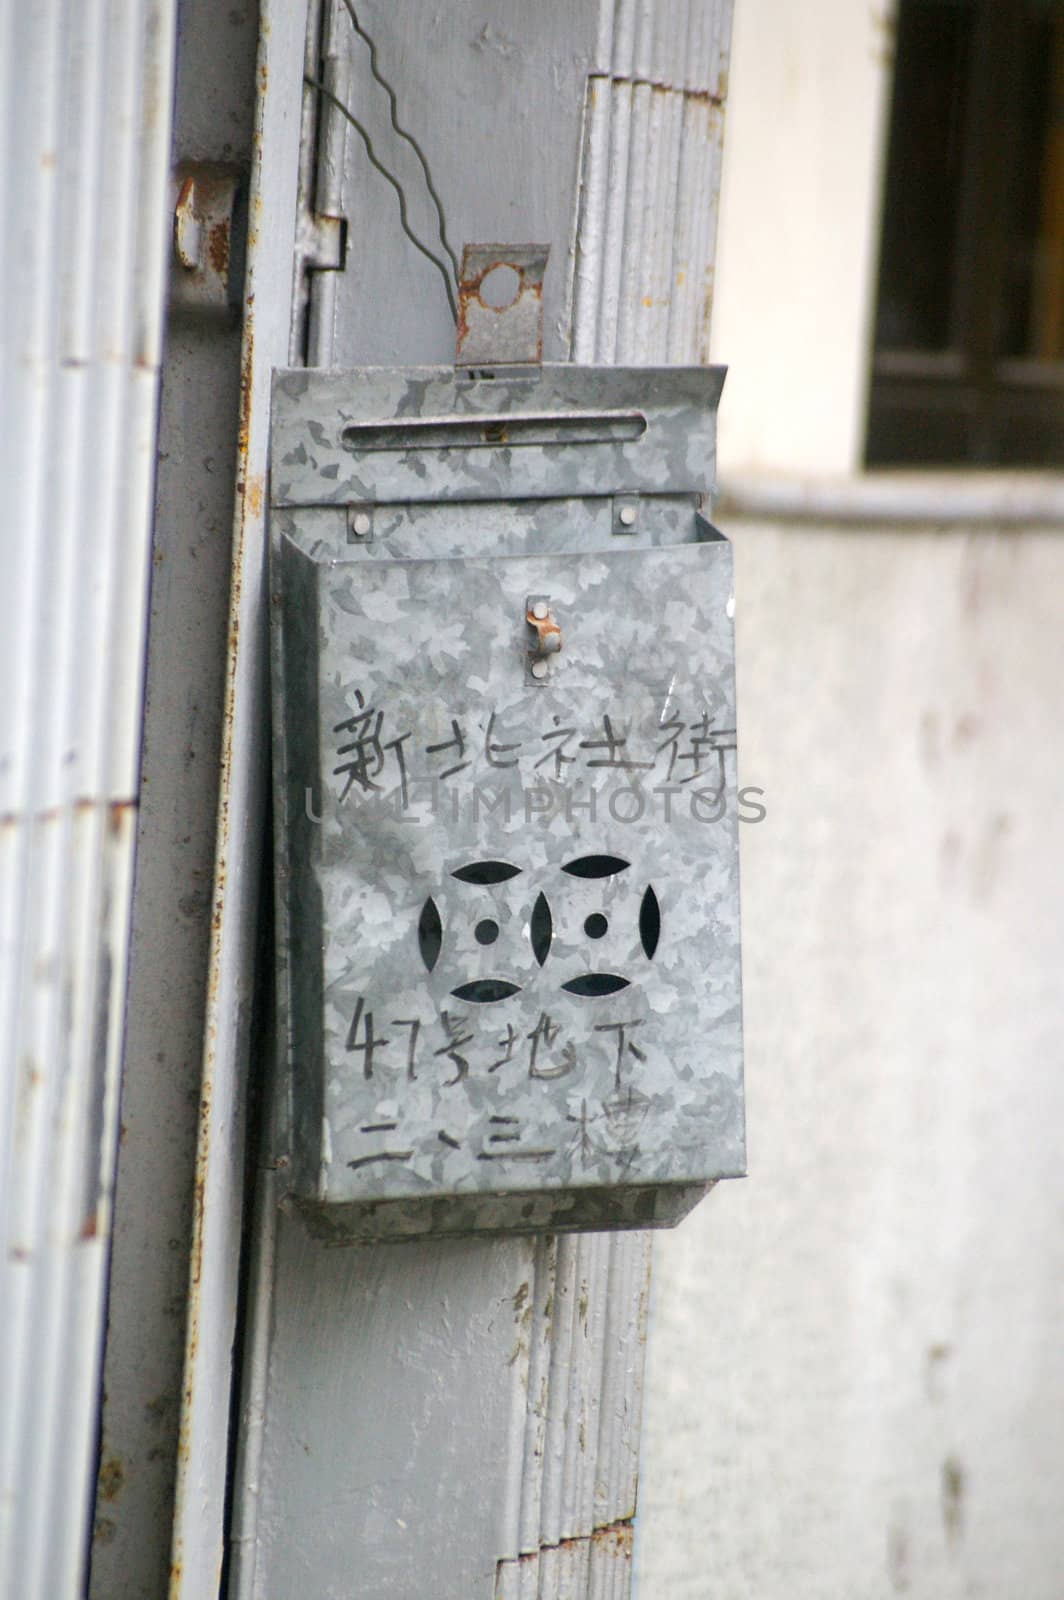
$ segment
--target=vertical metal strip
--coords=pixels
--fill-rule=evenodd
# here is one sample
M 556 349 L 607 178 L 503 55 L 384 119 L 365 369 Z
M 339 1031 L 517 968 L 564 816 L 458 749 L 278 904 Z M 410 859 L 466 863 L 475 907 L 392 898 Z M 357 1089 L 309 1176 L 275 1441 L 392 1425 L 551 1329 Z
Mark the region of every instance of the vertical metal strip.
M 269 718 L 266 634 L 269 607 L 266 583 L 266 469 L 271 371 L 288 360 L 292 307 L 306 6 L 281 0 L 262 0 L 248 234 L 236 508 L 206 1023 L 170 1600 L 207 1600 L 217 1594 L 222 1563 L 244 1180 L 244 1093 L 250 1065 L 248 1035 L 262 872 L 263 826 L 267 810 Z
M 132 870 L 165 251 L 165 212 L 174 44 L 173 0 L 50 0 L 37 6 L 4 8 L 0 38 L 5 247 L 0 257 L 5 349 L 0 376 L 0 464 L 13 532 L 3 549 L 0 680 L 6 685 L 0 759 L 0 1051 L 0 1572 L 0 1591 L 28 1600 L 74 1600 L 80 1596 L 94 1475 L 104 1293 L 116 1138 Z

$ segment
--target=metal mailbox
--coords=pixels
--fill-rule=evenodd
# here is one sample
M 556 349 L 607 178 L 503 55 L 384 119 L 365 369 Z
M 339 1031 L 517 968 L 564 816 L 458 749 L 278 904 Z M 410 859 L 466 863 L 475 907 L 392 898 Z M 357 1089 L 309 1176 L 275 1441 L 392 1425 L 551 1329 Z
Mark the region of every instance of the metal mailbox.
M 450 368 L 277 373 L 272 422 L 271 557 L 282 1056 L 276 1154 L 290 1165 L 291 1197 L 314 1231 L 338 1242 L 437 1234 L 640 1227 L 674 1224 L 716 1180 L 744 1171 L 731 551 L 699 511 L 713 478 L 719 369 L 538 367 L 488 373 Z

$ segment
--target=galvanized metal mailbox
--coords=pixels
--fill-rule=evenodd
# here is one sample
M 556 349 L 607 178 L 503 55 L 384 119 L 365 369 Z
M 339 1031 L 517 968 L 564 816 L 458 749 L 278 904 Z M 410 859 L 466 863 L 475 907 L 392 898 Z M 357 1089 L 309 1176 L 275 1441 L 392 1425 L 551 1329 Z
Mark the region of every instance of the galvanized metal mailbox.
M 315 1231 L 338 1241 L 468 1232 L 642 1227 L 675 1223 L 715 1180 L 744 1171 L 731 551 L 700 513 L 700 498 L 712 485 L 720 369 L 533 367 L 510 371 L 441 369 L 279 372 L 274 385 L 271 494 L 283 1083 L 277 1151 L 290 1162 L 291 1195 Z

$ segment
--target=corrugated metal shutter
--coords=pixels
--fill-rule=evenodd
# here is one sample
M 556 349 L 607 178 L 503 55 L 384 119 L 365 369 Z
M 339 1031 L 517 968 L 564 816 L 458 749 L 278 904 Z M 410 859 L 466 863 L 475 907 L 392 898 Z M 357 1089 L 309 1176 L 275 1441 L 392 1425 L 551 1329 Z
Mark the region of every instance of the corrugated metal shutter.
M 115 1145 L 136 802 L 163 282 L 174 27 L 174 0 L 40 0 L 0 10 L 0 181 L 5 222 L 1 257 L 0 476 L 6 500 L 0 549 L 0 1216 L 0 1592 L 24 1600 L 65 1600 L 80 1593 L 95 1461 L 100 1346 Z

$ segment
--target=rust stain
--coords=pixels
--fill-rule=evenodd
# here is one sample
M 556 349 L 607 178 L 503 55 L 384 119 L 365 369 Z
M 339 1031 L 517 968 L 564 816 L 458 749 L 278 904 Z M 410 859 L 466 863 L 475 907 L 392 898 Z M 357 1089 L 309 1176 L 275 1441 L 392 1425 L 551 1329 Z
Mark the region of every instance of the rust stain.
M 941 1503 L 942 1515 L 947 1542 L 954 1546 L 962 1537 L 964 1526 L 964 1503 L 966 1487 L 966 1477 L 963 1466 L 956 1457 L 950 1456 L 942 1463 L 941 1476 Z
M 109 803 L 109 827 L 112 835 L 117 836 L 121 834 L 126 818 L 135 815 L 139 803 L 135 800 L 116 800 Z
M 246 491 L 246 497 L 248 508 L 252 516 L 259 516 L 263 513 L 264 499 L 264 488 L 261 475 L 254 475 L 247 480 Z
M 138 800 L 128 799 L 107 801 L 83 797 L 78 797 L 66 805 L 54 806 L 39 812 L 27 814 L 8 812 L 0 816 L 0 830 L 29 825 L 46 825 L 58 821 L 68 812 L 73 816 L 86 816 L 104 807 L 108 808 L 111 832 L 118 833 L 122 818 L 127 813 L 136 813 Z
M 612 85 L 649 90 L 655 94 L 675 94 L 686 100 L 719 108 L 723 107 L 727 95 L 728 83 L 727 73 L 723 70 L 719 76 L 719 87 L 716 93 L 706 89 L 695 89 L 661 80 L 623 74 L 613 75 L 607 80 L 603 74 L 593 76 L 590 81 L 593 86 L 600 82 L 608 82 Z
M 194 1185 L 194 1205 L 197 1225 L 194 1230 L 190 1258 L 190 1289 L 192 1297 L 196 1295 L 201 1281 L 203 1241 L 203 1218 L 205 1206 L 205 1185 L 206 1173 L 201 1164 L 197 1170 Z M 201 1124 L 206 1122 L 210 1111 L 211 1097 L 210 1090 L 206 1088 L 201 1098 L 200 1112 Z M 191 1335 L 190 1350 L 195 1350 L 195 1333 Z M 195 1328 L 194 1321 L 190 1316 L 189 1327 Z
M 224 278 L 228 273 L 230 258 L 230 231 L 228 219 L 222 219 L 212 225 L 208 231 L 207 242 L 207 256 L 211 266 L 218 276 Z
M 591 1537 L 592 1548 L 606 1548 L 619 1558 L 627 1560 L 631 1558 L 634 1540 L 634 1527 L 631 1519 L 622 1519 L 616 1523 L 594 1530 Z
M 468 322 L 468 307 L 470 297 L 464 284 L 459 287 L 458 304 L 458 314 L 456 328 L 456 350 L 461 353 L 469 333 Z
M 240 407 L 238 425 L 238 455 L 242 464 L 246 464 L 249 444 L 252 397 L 252 388 L 254 361 L 254 339 L 252 328 L 248 326 L 241 366 L 240 393 Z M 250 318 L 253 296 L 248 296 L 247 314 Z M 237 483 L 238 494 L 241 494 L 245 486 L 242 480 Z
M 711 275 L 707 274 L 707 278 L 700 320 L 699 353 L 699 361 L 704 363 L 710 360 L 710 331 L 713 307 L 713 283 Z
M 456 333 L 456 352 L 460 357 L 469 334 L 468 311 L 474 300 L 485 311 L 500 314 L 511 311 L 518 300 L 530 297 L 542 304 L 543 284 L 529 279 L 520 263 L 512 261 L 504 253 L 486 263 L 478 274 L 461 278 L 458 291 L 458 311 Z M 482 299 L 480 291 L 484 280 L 499 267 L 508 267 L 519 273 L 520 283 L 515 299 L 503 307 L 492 306 Z M 542 361 L 542 324 L 535 354 L 536 363 Z
M 112 1454 L 106 1454 L 101 1464 L 98 1479 L 98 1490 L 99 1498 L 106 1501 L 112 1501 L 116 1499 L 125 1482 L 125 1470 L 120 1459 Z
M 526 612 L 526 621 L 537 633 L 537 649 L 540 654 L 555 653 L 562 648 L 561 628 L 551 615 L 544 618 L 537 618 L 530 607 Z M 557 643 L 552 642 L 556 637 Z
M 197 163 L 183 174 L 174 213 L 174 242 L 178 260 L 185 269 L 203 279 L 213 276 L 221 285 L 227 284 L 231 263 L 232 225 L 236 196 L 244 181 L 243 169 L 232 164 L 218 163 Z M 194 225 L 186 237 L 182 236 L 182 226 L 186 223 Z
M 594 1528 L 589 1535 L 576 1535 L 561 1540 L 556 1543 L 543 1543 L 535 1550 L 520 1553 L 517 1558 L 505 1558 L 497 1563 L 496 1580 L 498 1584 L 503 1569 L 515 1565 L 528 1565 L 538 1561 L 540 1555 L 548 1551 L 557 1551 L 561 1552 L 581 1550 L 589 1546 L 594 1551 L 608 1554 L 621 1561 L 630 1561 L 633 1553 L 634 1533 L 634 1517 L 628 1516 Z

